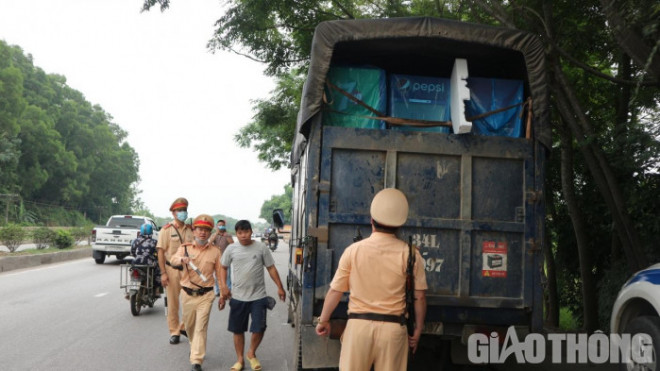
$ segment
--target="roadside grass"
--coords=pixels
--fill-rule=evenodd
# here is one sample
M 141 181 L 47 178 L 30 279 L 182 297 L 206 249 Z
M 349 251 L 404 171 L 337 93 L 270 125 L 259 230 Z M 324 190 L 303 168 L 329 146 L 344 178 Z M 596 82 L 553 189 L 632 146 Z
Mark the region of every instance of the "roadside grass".
M 566 307 L 560 308 L 559 321 L 559 329 L 566 331 L 574 331 L 578 329 L 578 323 L 570 309 Z
M 50 247 L 43 249 L 35 249 L 37 248 L 30 249 L 26 249 L 12 253 L 4 251 L 0 251 L 0 257 L 9 256 L 34 255 L 53 253 L 57 252 L 66 251 L 71 251 L 76 249 L 87 248 L 91 248 L 91 245 L 77 245 L 67 248 L 61 249 L 54 247 Z

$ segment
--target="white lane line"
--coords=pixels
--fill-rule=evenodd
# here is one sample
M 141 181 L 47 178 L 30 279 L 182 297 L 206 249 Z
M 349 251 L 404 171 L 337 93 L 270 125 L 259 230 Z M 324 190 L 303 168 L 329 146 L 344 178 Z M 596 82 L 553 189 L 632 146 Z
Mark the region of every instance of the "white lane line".
M 53 263 L 40 265 L 29 267 L 21 268 L 4 272 L 0 272 L 0 277 L 6 277 L 18 275 L 26 273 L 31 273 L 37 271 L 45 270 L 55 268 L 62 265 L 67 264 L 77 264 L 86 263 L 88 262 L 84 259 L 79 259 L 68 261 L 57 262 Z
M 100 293 L 93 296 L 97 298 L 98 298 L 108 295 L 108 293 L 106 292 L 102 293 Z

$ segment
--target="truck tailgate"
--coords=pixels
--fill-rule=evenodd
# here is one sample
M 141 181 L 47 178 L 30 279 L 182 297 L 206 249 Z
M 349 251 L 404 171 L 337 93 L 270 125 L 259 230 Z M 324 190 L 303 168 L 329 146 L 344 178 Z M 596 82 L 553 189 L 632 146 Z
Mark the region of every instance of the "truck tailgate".
M 371 233 L 369 209 L 372 196 L 384 187 L 397 187 L 407 195 L 410 207 L 408 220 L 397 236 L 419 247 L 424 258 L 428 285 L 427 298 L 429 309 L 427 320 L 458 321 L 458 317 L 474 317 L 473 323 L 491 320 L 478 313 L 480 308 L 509 309 L 524 317 L 526 308 L 532 307 L 535 272 L 534 216 L 535 173 L 534 148 L 529 141 L 519 138 L 464 136 L 450 134 L 385 131 L 330 127 L 323 127 L 318 206 L 318 224 L 321 229 L 327 228 L 327 243 L 319 239 L 315 298 L 322 299 L 342 253 L 356 234 L 356 226 L 360 226 L 360 233 L 365 237 Z M 504 310 L 502 320 L 509 323 L 523 321 L 506 317 Z
M 132 242 L 137 236 L 137 230 L 133 229 L 128 229 L 104 228 L 96 228 L 96 240 L 94 243 L 98 245 L 115 246 L 130 246 Z

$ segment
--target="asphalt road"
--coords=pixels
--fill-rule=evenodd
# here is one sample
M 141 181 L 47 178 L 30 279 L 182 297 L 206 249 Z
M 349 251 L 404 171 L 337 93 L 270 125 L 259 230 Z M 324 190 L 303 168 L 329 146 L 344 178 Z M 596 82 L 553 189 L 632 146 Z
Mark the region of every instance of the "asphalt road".
M 143 308 L 139 317 L 133 317 L 123 291 L 119 288 L 120 262 L 113 258 L 107 259 L 105 264 L 97 265 L 92 258 L 0 273 L 0 327 L 2 340 L 0 350 L 0 370 L 190 370 L 188 358 L 189 345 L 185 336 L 179 345 L 170 345 L 162 300 L 158 300 L 153 308 Z M 286 304 L 279 301 L 276 307 L 268 313 L 268 329 L 257 354 L 265 370 L 287 371 L 292 362 L 294 333 L 290 325 L 286 323 Z M 236 360 L 232 336 L 226 329 L 229 310 L 218 311 L 215 301 L 210 320 L 206 359 L 203 366 L 205 370 L 228 370 Z M 549 355 L 541 365 L 516 364 L 513 356 L 503 365 L 465 366 L 462 371 L 507 370 L 551 371 L 556 370 L 615 370 L 617 365 L 583 365 L 551 364 Z M 288 251 L 286 243 L 281 242 L 279 247 L 273 254 L 282 282 L 286 282 Z M 268 293 L 276 298 L 276 288 L 265 272 Z M 443 370 L 462 368 L 448 367 Z
M 184 336 L 180 345 L 169 345 L 169 336 L 162 300 L 158 300 L 153 308 L 143 308 L 139 317 L 132 317 L 128 301 L 124 297 L 123 289 L 119 288 L 119 261 L 109 258 L 104 265 L 98 265 L 90 258 L 0 274 L 0 328 L 2 332 L 2 345 L 0 353 L 0 370 L 189 370 L 189 344 Z M 278 300 L 276 307 L 268 313 L 268 328 L 257 354 L 265 370 L 287 370 L 291 362 L 293 330 L 286 322 L 286 305 Z M 206 358 L 203 366 L 205 370 L 228 370 L 236 360 L 232 336 L 227 330 L 228 307 L 222 311 L 217 310 L 216 301 L 210 319 Z M 273 252 L 281 279 L 285 282 L 288 252 L 285 246 Z M 276 297 L 276 288 L 265 272 L 269 295 Z

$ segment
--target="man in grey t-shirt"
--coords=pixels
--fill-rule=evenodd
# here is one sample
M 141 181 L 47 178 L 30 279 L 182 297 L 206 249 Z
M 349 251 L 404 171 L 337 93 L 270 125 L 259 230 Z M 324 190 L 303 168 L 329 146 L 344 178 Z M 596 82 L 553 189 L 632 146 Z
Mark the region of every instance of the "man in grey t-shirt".
M 263 243 L 251 240 L 252 230 L 250 222 L 246 220 L 241 220 L 236 223 L 235 228 L 238 243 L 233 243 L 227 247 L 221 258 L 221 271 L 220 284 L 223 301 L 229 299 L 230 311 L 228 325 L 228 330 L 233 333 L 234 343 L 238 361 L 232 366 L 232 370 L 240 370 L 246 367 L 243 354 L 245 341 L 244 334 L 248 327 L 248 322 L 251 318 L 250 330 L 251 334 L 250 346 L 247 352 L 247 358 L 253 370 L 261 370 L 261 365 L 256 356 L 256 351 L 263 338 L 266 327 L 266 311 L 268 303 L 265 287 L 264 272 L 264 266 L 278 288 L 278 295 L 283 302 L 286 296 L 270 250 Z M 231 266 L 231 278 L 232 286 L 231 291 L 227 284 L 227 270 Z

